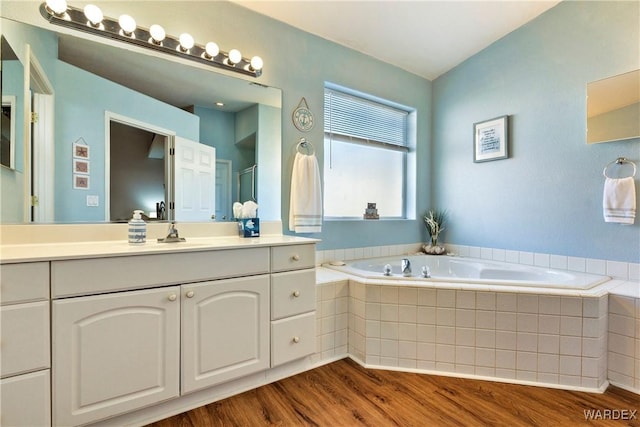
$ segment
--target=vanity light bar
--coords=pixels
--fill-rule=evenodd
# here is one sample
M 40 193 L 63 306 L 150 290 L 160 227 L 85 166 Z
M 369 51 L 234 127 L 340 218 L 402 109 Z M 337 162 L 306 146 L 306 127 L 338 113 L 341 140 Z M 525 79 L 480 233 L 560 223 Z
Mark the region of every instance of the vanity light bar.
M 40 13 L 50 23 L 129 43 L 205 64 L 255 77 L 259 77 L 262 73 L 263 60 L 257 55 L 250 59 L 244 58 L 237 49 L 233 49 L 229 52 L 220 51 L 215 43 L 211 42 L 204 46 L 196 44 L 191 36 L 185 33 L 179 37 L 167 36 L 161 26 L 153 25 L 148 29 L 137 26 L 134 19 L 127 15 L 123 15 L 118 19 L 101 16 L 101 12 L 97 15 L 101 20 L 95 18 L 97 7 L 89 13 L 82 9 L 66 5 L 66 0 L 49 0 L 40 6 Z

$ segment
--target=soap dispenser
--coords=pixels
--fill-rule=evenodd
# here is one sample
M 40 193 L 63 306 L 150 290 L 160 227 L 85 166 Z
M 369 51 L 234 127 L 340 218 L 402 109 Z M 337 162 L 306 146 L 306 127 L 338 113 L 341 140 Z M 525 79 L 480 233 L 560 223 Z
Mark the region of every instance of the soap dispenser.
M 128 238 L 129 244 L 136 245 L 140 245 L 146 243 L 146 224 L 144 220 L 142 220 L 142 210 L 134 210 L 133 217 L 128 224 Z

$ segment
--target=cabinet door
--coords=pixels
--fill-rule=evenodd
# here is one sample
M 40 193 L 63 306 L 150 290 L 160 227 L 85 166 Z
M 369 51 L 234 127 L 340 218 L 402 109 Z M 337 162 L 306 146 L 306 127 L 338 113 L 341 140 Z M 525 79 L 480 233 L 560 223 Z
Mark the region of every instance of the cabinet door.
M 0 324 L 1 354 L 0 373 L 3 378 L 9 376 L 50 367 L 50 346 L 49 301 L 10 305 L 0 307 Z
M 270 365 L 274 367 L 285 363 L 311 354 L 315 352 L 316 341 L 315 322 L 315 311 L 312 312 L 290 317 L 272 322 L 271 327 L 272 340 L 271 353 L 272 360 Z
M 269 275 L 207 282 L 199 284 L 182 286 L 182 392 L 186 393 L 243 376 L 269 367 Z
M 272 274 L 271 291 L 271 318 L 274 320 L 315 310 L 316 308 L 315 269 L 303 270 Z
M 28 427 L 38 426 L 43 427 L 51 425 L 50 398 L 50 372 L 49 369 L 0 380 L 0 425 L 5 426 L 17 427 L 21 426 Z
M 118 293 L 53 301 L 53 425 L 78 425 L 109 417 L 177 396 L 179 392 L 179 328 L 180 316 L 179 287 L 168 287 L 159 289 Z

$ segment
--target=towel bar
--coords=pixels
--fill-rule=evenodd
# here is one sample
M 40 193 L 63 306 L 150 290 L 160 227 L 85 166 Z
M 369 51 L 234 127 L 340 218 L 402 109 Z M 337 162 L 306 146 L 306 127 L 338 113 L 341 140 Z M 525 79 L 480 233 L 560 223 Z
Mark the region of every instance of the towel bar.
M 637 169 L 635 163 L 623 157 L 620 157 L 610 162 L 604 167 L 603 171 L 603 175 L 608 178 L 612 178 L 607 175 L 607 171 L 610 166 L 615 164 L 617 165 L 621 165 L 627 163 L 627 164 L 631 164 L 633 168 L 633 173 L 630 177 L 635 177 Z
M 296 150 L 302 154 L 305 154 L 300 150 L 302 149 L 306 149 L 306 155 L 310 155 L 314 154 L 314 148 L 310 141 L 307 141 L 305 137 L 301 137 L 296 147 Z

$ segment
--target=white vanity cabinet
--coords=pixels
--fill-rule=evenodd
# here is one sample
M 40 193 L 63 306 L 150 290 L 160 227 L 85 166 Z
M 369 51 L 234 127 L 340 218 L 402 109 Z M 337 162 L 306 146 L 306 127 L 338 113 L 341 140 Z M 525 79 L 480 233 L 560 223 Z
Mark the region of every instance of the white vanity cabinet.
M 188 393 L 252 373 L 267 369 L 269 365 L 269 274 L 250 277 L 206 282 L 182 286 L 182 393 Z
M 65 256 L 1 259 L 0 280 L 1 361 L 0 366 L 0 426 L 73 426 L 94 424 L 117 425 L 145 423 L 151 417 L 161 417 L 207 403 L 267 381 L 270 368 L 312 354 L 315 350 L 315 246 L 312 240 L 287 237 L 233 241 L 206 249 L 177 249 L 151 246 L 140 254 L 113 244 L 117 251 L 85 255 L 83 246 L 65 248 Z
M 50 382 L 49 264 L 44 262 L 4 265 L 0 266 L 0 400 L 0 425 L 13 426 L 49 426 L 51 421 Z
M 299 358 L 306 356 L 315 352 L 316 337 L 315 325 L 316 321 L 315 312 L 316 307 L 315 294 L 315 245 L 300 245 L 277 247 L 272 248 L 271 313 L 271 366 L 274 367 Z
M 266 247 L 255 248 L 179 253 L 168 255 L 143 255 L 127 258 L 100 258 L 52 262 L 53 322 L 53 418 L 55 425 L 78 425 L 99 421 L 270 368 L 270 249 Z
M 179 395 L 180 331 L 180 287 L 174 286 L 155 289 L 98 295 L 57 300 L 52 303 L 53 341 L 53 415 L 54 425 L 78 425 L 105 418 L 165 400 Z

